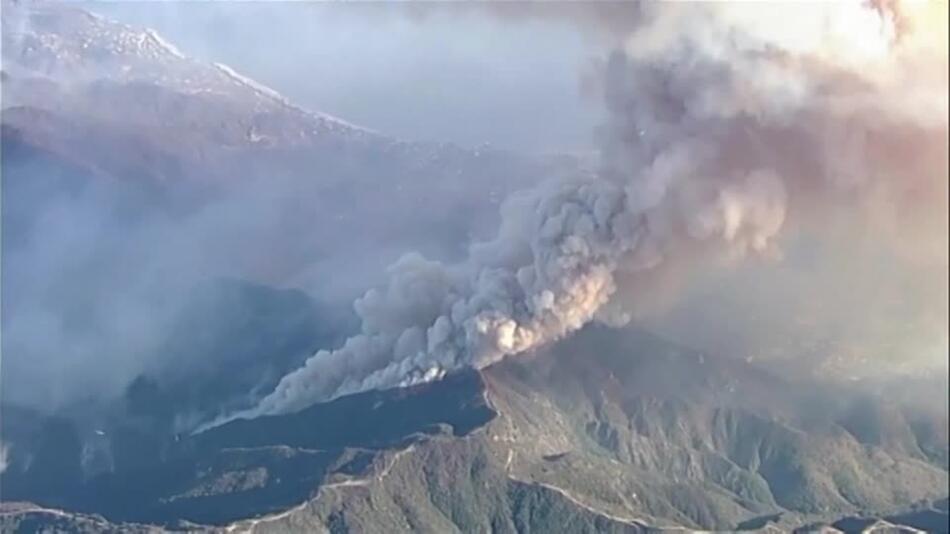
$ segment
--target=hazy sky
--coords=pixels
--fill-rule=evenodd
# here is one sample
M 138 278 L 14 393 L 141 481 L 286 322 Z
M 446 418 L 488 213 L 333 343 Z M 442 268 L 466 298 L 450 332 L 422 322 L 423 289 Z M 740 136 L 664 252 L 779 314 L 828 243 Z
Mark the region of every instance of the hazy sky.
M 592 57 L 603 54 L 596 42 L 564 18 L 509 19 L 478 11 L 429 13 L 425 16 L 410 12 L 411 7 L 299 3 L 136 2 L 91 4 L 89 9 L 118 20 L 155 29 L 188 55 L 224 63 L 276 89 L 305 107 L 333 114 L 358 124 L 408 139 L 447 141 L 470 146 L 488 143 L 498 146 L 538 152 L 590 149 L 592 128 L 600 121 L 600 102 L 581 93 L 581 74 Z

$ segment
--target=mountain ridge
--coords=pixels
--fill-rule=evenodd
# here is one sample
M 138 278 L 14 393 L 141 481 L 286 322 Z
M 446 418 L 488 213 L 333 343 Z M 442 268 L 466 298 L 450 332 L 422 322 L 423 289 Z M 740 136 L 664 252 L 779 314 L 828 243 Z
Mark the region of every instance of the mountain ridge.
M 152 472 L 134 472 L 128 482 L 104 479 L 89 487 L 116 512 L 109 512 L 93 501 L 81 506 L 115 520 L 203 529 L 260 532 L 295 530 L 322 532 L 354 531 L 523 532 L 569 520 L 578 532 L 638 532 L 660 530 L 792 529 L 819 522 L 828 525 L 854 514 L 897 518 L 930 513 L 936 500 L 946 498 L 947 469 L 889 440 L 874 445 L 845 430 L 849 412 L 847 402 L 828 404 L 824 414 L 811 413 L 798 401 L 819 394 L 821 402 L 844 394 L 811 388 L 796 395 L 797 383 L 773 378 L 746 364 L 682 349 L 642 332 L 617 332 L 594 328 L 544 353 L 476 371 L 453 374 L 441 381 L 410 388 L 354 394 L 292 414 L 232 422 L 183 440 L 171 458 Z M 157 493 L 115 504 L 113 495 L 148 480 Z M 778 392 L 778 402 L 764 406 L 745 394 L 761 387 Z M 615 388 L 589 388 L 613 374 Z M 684 376 L 681 366 L 701 366 L 701 374 Z M 881 427 L 902 436 L 905 427 Z

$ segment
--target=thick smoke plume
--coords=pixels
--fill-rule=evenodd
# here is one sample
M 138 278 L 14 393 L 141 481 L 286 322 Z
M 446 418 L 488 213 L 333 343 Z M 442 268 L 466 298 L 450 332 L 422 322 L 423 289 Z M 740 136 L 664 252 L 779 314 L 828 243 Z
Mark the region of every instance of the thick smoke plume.
M 335 351 L 320 351 L 289 375 L 246 416 L 286 412 L 352 392 L 424 382 L 463 367 L 480 368 L 562 338 L 594 320 L 625 322 L 665 272 L 701 260 L 735 260 L 751 253 L 779 258 L 778 235 L 791 227 L 820 229 L 843 217 L 900 244 L 922 243 L 930 261 L 946 266 L 947 130 L 947 51 L 946 4 L 836 3 L 812 4 L 651 4 L 641 9 L 639 26 L 603 66 L 601 82 L 611 119 L 601 132 L 603 167 L 599 176 L 576 182 L 546 185 L 506 201 L 501 229 L 496 240 L 473 247 L 466 262 L 447 266 L 411 253 L 391 267 L 389 284 L 366 293 L 355 305 L 363 330 Z

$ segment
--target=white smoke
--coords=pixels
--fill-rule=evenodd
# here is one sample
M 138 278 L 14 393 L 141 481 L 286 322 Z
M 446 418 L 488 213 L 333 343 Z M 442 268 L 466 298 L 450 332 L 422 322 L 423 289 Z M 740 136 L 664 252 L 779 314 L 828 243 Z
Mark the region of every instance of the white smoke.
M 840 209 L 871 221 L 886 212 L 885 226 L 904 236 L 939 223 L 935 236 L 945 238 L 947 94 L 945 11 L 934 31 L 930 7 L 837 2 L 812 4 L 648 4 L 639 27 L 604 66 L 602 84 L 611 119 L 603 130 L 603 170 L 599 177 L 568 183 L 550 184 L 508 200 L 503 209 L 503 225 L 496 240 L 473 247 L 466 262 L 447 266 L 410 253 L 393 266 L 387 286 L 369 291 L 354 304 L 363 330 L 335 351 L 320 351 L 287 376 L 255 409 L 231 417 L 246 417 L 290 411 L 349 393 L 426 382 L 463 367 L 480 368 L 562 338 L 593 320 L 624 322 L 635 305 L 644 281 L 688 258 L 739 258 L 749 253 L 776 255 L 779 233 L 790 224 L 821 224 L 827 214 Z M 937 257 L 946 263 L 945 241 Z

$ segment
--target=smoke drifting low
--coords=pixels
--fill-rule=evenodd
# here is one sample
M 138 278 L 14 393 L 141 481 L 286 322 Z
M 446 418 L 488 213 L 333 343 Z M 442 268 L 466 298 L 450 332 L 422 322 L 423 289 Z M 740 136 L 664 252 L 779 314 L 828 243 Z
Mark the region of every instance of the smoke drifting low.
M 601 81 L 611 121 L 602 129 L 602 171 L 598 177 L 567 183 L 547 184 L 505 202 L 502 226 L 496 240 L 473 246 L 465 262 L 447 266 L 410 253 L 390 268 L 390 282 L 355 301 L 363 330 L 335 351 L 320 351 L 288 376 L 256 408 L 237 417 L 286 412 L 352 392 L 424 382 L 463 367 L 480 368 L 562 338 L 594 320 L 621 324 L 656 295 L 670 275 L 702 265 L 734 262 L 751 254 L 778 259 L 783 231 L 820 232 L 857 227 L 906 256 L 947 273 L 947 37 L 945 4 L 849 3 L 795 5 L 771 4 L 704 5 L 650 4 L 642 10 L 639 26 L 604 64 Z

